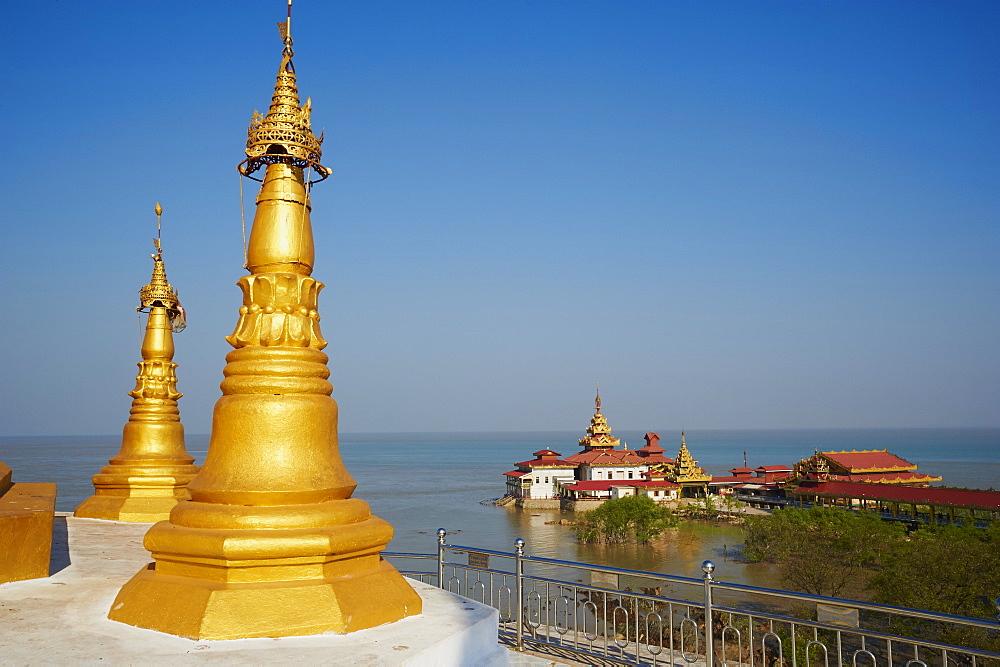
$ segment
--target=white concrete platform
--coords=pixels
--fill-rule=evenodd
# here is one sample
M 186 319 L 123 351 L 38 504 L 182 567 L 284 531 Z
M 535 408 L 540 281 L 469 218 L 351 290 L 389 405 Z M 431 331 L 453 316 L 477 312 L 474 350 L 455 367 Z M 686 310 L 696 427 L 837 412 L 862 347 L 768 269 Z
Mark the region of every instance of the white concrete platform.
M 0 664 L 65 664 L 74 663 L 149 664 L 232 663 L 344 665 L 507 665 L 509 651 L 497 643 L 498 610 L 437 588 L 410 580 L 425 604 L 423 614 L 380 627 L 345 635 L 324 634 L 305 637 L 263 638 L 220 641 L 195 641 L 109 621 L 106 616 L 120 587 L 151 559 L 141 540 L 150 525 L 83 519 L 57 514 L 50 578 L 0 584 Z M 537 657 L 516 656 L 516 664 L 553 664 Z

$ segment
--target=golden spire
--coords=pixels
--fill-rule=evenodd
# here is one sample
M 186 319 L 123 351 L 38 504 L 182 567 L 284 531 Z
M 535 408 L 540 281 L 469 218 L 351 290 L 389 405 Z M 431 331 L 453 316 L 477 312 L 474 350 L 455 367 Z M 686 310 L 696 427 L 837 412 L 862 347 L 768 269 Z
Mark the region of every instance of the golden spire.
M 138 522 L 152 522 L 166 519 L 174 506 L 188 498 L 186 486 L 199 470 L 185 449 L 184 434 L 176 401 L 183 396 L 177 390 L 172 333 L 184 329 L 183 312 L 173 288 L 167 281 L 158 234 L 154 242 L 157 253 L 152 255 L 154 266 L 151 281 L 139 291 L 141 304 L 137 310 L 148 314 L 135 388 L 129 394 L 133 399 L 128 422 L 124 425 L 121 449 L 93 479 L 95 494 L 76 507 L 75 517 Z M 159 231 L 162 207 L 157 203 L 155 209 Z
M 701 484 L 711 480 L 711 476 L 705 471 L 697 465 L 698 461 L 694 460 L 686 445 L 685 438 L 685 434 L 682 430 L 681 437 L 681 445 L 673 467 L 674 477 L 674 481 L 678 483 Z
M 307 98 L 306 104 L 300 107 L 293 57 L 291 30 L 291 0 L 289 0 L 286 22 L 278 24 L 284 46 L 271 104 L 266 117 L 255 110 L 250 123 L 246 148 L 247 159 L 237 165 L 240 173 L 250 178 L 261 166 L 279 163 L 314 169 L 318 180 L 324 180 L 332 171 L 320 164 L 323 137 L 316 138 L 311 128 L 311 99 Z
M 266 117 L 255 111 L 251 119 L 246 147 L 246 159 L 236 167 L 245 177 L 264 182 L 257 198 L 257 209 L 247 249 L 247 267 L 251 273 L 283 272 L 311 275 L 315 255 L 310 217 L 309 187 L 313 183 L 325 179 L 332 171 L 320 164 L 322 139 L 315 136 L 311 128 L 311 100 L 300 106 L 294 65 L 291 32 L 291 3 L 285 23 L 279 23 L 284 46 L 271 104 Z M 262 167 L 266 167 L 263 179 L 253 176 Z
M 185 312 L 179 301 L 177 292 L 168 282 L 162 256 L 162 251 L 160 235 L 162 207 L 158 201 L 153 209 L 157 216 L 157 227 L 158 235 L 153 241 L 156 253 L 151 255 L 154 263 L 151 281 L 139 290 L 140 304 L 136 309 L 140 312 L 147 313 L 152 312 L 152 308 L 161 307 L 165 308 L 170 321 L 172 331 L 177 334 L 186 328 L 186 321 Z
M 578 441 L 580 445 L 586 451 L 595 448 L 613 448 L 620 444 L 620 440 L 611 436 L 612 430 L 608 423 L 606 418 L 601 412 L 601 400 L 598 388 L 595 400 L 595 412 L 586 431 L 587 435 Z
M 235 330 L 227 339 L 234 349 L 227 356 L 221 397 L 215 405 L 209 448 L 201 473 L 187 486 L 192 499 L 147 532 L 144 543 L 156 561 L 154 568 L 144 568 L 120 590 L 109 619 L 190 638 L 225 639 L 353 632 L 421 613 L 421 599 L 403 577 L 380 555 L 393 535 L 392 525 L 372 515 L 365 501 L 352 497 L 357 484 L 342 463 L 338 440 L 338 413 L 319 324 L 318 296 L 324 285 L 312 277 L 314 254 L 306 169 L 324 179 L 330 172 L 320 164 L 320 143 L 309 127 L 309 104 L 298 106 L 289 17 L 282 32 L 284 47 L 272 104 L 265 118 L 256 113 L 248 134 L 247 158 L 238 168 L 247 177 L 266 165 L 247 249 L 247 274 L 237 282 L 244 295 Z

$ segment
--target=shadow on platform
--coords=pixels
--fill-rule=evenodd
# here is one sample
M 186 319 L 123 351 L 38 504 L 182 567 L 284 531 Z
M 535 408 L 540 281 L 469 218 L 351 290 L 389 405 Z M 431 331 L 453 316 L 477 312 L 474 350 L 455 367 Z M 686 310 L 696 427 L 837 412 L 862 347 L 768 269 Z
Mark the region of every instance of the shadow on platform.
M 63 516 L 54 517 L 52 541 L 51 545 L 49 571 L 49 577 L 67 568 L 71 563 L 68 538 L 67 517 Z

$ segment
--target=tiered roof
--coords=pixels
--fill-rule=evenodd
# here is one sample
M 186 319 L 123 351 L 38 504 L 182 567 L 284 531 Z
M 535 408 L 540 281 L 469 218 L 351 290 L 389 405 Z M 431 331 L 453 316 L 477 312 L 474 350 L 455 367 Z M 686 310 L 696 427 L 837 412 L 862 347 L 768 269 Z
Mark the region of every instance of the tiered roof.
M 592 449 L 577 453 L 567 457 L 566 461 L 573 465 L 602 466 L 639 466 L 649 462 L 632 450 L 624 450 L 600 448 Z
M 682 430 L 681 439 L 681 446 L 675 463 L 673 467 L 673 477 L 679 484 L 688 484 L 709 482 L 712 476 L 699 467 L 686 447 L 685 435 Z
M 610 436 L 612 430 L 606 419 L 601 412 L 601 399 L 598 391 L 595 401 L 595 413 L 592 418 L 590 425 L 586 431 L 587 435 L 578 441 L 580 445 L 586 451 L 593 449 L 609 449 L 617 447 L 620 443 L 620 439 Z
M 620 444 L 620 440 L 611 436 L 611 428 L 601 411 L 601 400 L 599 392 L 595 399 L 595 412 L 587 429 L 585 437 L 579 440 L 579 444 L 583 447 L 582 451 L 567 457 L 565 461 L 574 466 L 584 465 L 589 466 L 638 466 L 650 463 L 639 451 L 615 448 Z
M 917 465 L 884 450 L 853 450 L 847 451 L 815 452 L 813 456 L 802 460 L 794 466 L 795 475 L 800 479 L 899 484 L 926 484 L 937 481 L 941 481 L 941 477 L 916 472 Z

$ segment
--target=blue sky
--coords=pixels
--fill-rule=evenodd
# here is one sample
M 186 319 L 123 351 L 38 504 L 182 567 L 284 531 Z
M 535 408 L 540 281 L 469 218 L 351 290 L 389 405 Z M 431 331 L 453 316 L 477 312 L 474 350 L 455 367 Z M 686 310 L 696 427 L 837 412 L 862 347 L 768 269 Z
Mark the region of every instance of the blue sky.
M 834 427 L 1000 426 L 1000 93 L 1000 5 L 994 2 L 633 2 L 547 0 L 491 2 L 299 2 L 293 27 L 300 92 L 313 98 L 313 124 L 326 132 L 324 161 L 335 173 L 313 191 L 318 278 L 327 284 L 320 307 L 343 431 L 566 430 L 585 426 L 597 380 L 611 424 L 624 429 Z M 267 108 L 279 57 L 283 2 L 40 2 L 6 6 L 1 108 L 7 135 L 3 166 L 0 432 L 7 435 L 114 433 L 126 419 L 139 347 L 136 290 L 149 279 L 154 201 L 163 202 L 167 272 L 189 312 L 189 329 L 176 337 L 182 417 L 190 433 L 207 433 L 241 293 L 234 284 L 242 272 L 238 164 L 251 112 Z

